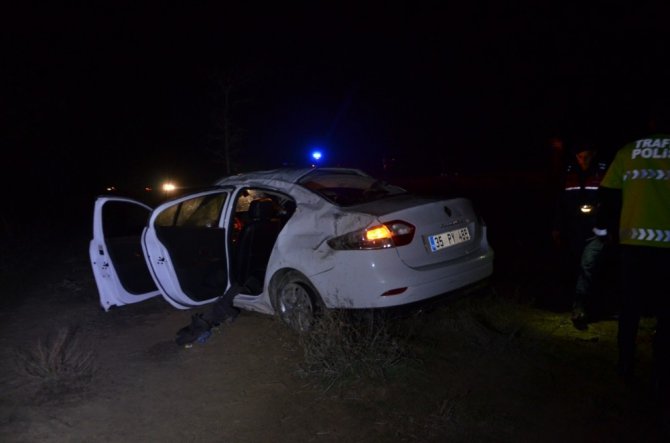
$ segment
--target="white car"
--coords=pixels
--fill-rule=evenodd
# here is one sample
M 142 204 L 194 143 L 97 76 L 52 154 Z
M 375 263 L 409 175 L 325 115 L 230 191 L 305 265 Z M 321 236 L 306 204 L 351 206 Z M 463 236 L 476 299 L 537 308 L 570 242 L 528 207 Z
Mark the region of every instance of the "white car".
M 333 168 L 301 169 L 281 169 L 240 174 L 221 179 L 212 187 L 162 203 L 155 210 L 140 202 L 121 197 L 101 196 L 95 201 L 93 235 L 89 252 L 103 310 L 160 296 L 177 309 L 191 309 L 212 303 L 234 283 L 245 287 L 233 300 L 234 306 L 267 314 L 278 314 L 285 323 L 298 330 L 308 330 L 320 308 L 367 309 L 393 307 L 421 301 L 484 281 L 492 274 L 494 253 L 487 240 L 486 227 L 467 198 L 443 199 L 420 197 L 378 180 L 357 169 Z

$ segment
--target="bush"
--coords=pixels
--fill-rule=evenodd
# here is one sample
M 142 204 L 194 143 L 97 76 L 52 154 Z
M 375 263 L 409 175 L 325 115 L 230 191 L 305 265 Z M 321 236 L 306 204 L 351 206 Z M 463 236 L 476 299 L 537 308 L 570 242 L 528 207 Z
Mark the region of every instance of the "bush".
M 328 380 L 330 386 L 338 382 L 343 382 L 349 379 L 385 379 L 387 371 L 408 358 L 408 334 L 404 333 L 390 320 L 372 311 L 328 310 L 322 315 L 309 332 L 300 334 L 299 343 L 304 353 L 304 360 L 301 370 L 304 374 L 316 376 Z
M 45 401 L 61 399 L 63 395 L 81 391 L 92 378 L 97 370 L 95 355 L 82 344 L 78 337 L 76 328 L 65 327 L 60 329 L 53 335 L 47 336 L 45 340 L 39 339 L 34 347 L 26 350 L 16 350 L 15 366 L 19 375 L 26 377 L 38 387 L 38 395 Z

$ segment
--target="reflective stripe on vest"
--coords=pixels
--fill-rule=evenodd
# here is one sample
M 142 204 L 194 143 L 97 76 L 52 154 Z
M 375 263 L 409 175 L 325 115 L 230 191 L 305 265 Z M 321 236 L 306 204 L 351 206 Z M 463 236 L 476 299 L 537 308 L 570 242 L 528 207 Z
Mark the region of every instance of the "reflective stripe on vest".
M 633 170 L 629 170 L 624 173 L 623 178 L 624 181 L 629 180 L 645 179 L 652 180 L 670 180 L 670 170 L 652 169 L 635 169 Z

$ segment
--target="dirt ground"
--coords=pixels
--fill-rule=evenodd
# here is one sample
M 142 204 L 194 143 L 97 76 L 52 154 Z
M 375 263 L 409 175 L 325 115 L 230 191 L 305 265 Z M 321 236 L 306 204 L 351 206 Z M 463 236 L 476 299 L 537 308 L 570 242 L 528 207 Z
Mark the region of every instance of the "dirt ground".
M 550 302 L 555 292 L 537 257 L 498 248 L 496 270 L 488 288 L 398 321 L 408 325 L 407 356 L 375 377 L 351 376 L 333 381 L 305 371 L 305 351 L 301 341 L 272 317 L 243 311 L 234 324 L 224 326 L 205 343 L 186 348 L 175 345 L 175 332 L 190 321 L 191 311 L 178 311 L 159 298 L 105 312 L 100 309 L 87 255 L 87 239 L 72 239 L 25 267 L 0 280 L 0 442 L 428 442 L 459 441 L 496 442 L 590 442 L 597 441 L 640 442 L 664 441 L 663 424 L 653 411 L 647 386 L 653 323 L 645 318 L 639 336 L 639 376 L 633 386 L 624 386 L 614 374 L 616 321 L 610 317 L 592 324 L 583 332 L 573 328 L 567 311 Z M 67 379 L 68 373 L 29 375 L 26 355 L 43 361 L 55 358 L 46 351 L 66 332 L 74 333 L 70 348 L 60 350 L 60 358 L 81 359 L 79 371 L 87 376 Z

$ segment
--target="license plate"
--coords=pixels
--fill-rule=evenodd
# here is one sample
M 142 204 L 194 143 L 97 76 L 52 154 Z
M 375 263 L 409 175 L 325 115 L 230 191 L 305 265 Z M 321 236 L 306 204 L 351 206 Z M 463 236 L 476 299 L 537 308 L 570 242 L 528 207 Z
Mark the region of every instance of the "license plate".
M 467 228 L 461 228 L 455 230 L 429 236 L 428 239 L 431 251 L 434 252 L 466 241 L 470 240 L 470 235 Z

